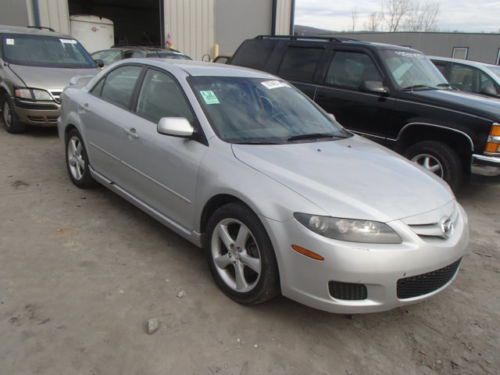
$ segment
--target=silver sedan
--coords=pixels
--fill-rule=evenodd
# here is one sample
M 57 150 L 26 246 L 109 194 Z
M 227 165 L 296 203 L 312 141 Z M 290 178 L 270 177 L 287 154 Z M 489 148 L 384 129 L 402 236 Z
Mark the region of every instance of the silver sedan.
M 386 310 L 425 299 L 445 289 L 456 277 L 462 257 L 467 253 L 468 235 L 467 216 L 445 183 L 429 173 L 387 149 L 347 131 L 289 83 L 264 73 L 232 66 L 179 61 L 132 59 L 116 63 L 84 84 L 76 79 L 62 94 L 63 112 L 58 124 L 60 136 L 65 145 L 67 166 L 70 179 L 78 188 L 89 188 L 97 182 L 114 191 L 194 244 L 205 248 L 209 266 L 216 283 L 227 296 L 242 304 L 261 303 L 280 294 L 315 308 L 338 313 L 360 313 Z

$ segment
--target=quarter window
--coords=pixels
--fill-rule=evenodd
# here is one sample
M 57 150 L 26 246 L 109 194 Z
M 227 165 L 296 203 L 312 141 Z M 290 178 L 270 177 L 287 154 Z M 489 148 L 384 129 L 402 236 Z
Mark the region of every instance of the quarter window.
M 187 119 L 192 125 L 194 122 L 194 116 L 182 90 L 174 79 L 167 74 L 154 70 L 148 70 L 144 79 L 144 82 L 139 96 L 136 113 L 150 120 L 157 124 L 162 117 L 182 117 Z
M 451 70 L 449 79 L 450 83 L 453 87 L 463 91 L 472 92 L 478 92 L 477 77 L 477 73 L 476 69 L 464 65 L 458 64 L 452 64 Z
M 142 68 L 138 66 L 125 66 L 116 69 L 109 73 L 106 78 L 102 90 L 101 97 L 106 100 L 123 107 L 128 108 L 138 78 L 141 72 Z
M 292 81 L 305 82 L 311 82 L 318 63 L 323 53 L 323 49 L 315 48 L 289 47 L 285 53 L 279 71 L 279 75 L 284 78 Z
M 354 52 L 344 52 L 340 51 L 335 53 L 326 76 L 326 84 L 354 89 L 360 89 L 363 82 L 368 81 L 381 81 L 383 80 L 376 66 L 370 57 L 364 53 Z

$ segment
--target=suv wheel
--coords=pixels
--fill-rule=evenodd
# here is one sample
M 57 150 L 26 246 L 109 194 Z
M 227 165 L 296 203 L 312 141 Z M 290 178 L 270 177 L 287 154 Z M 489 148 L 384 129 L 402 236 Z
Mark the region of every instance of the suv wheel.
M 0 101 L 2 110 L 2 118 L 5 129 L 10 133 L 22 133 L 26 131 L 26 125 L 20 122 L 15 111 L 12 99 L 7 95 L 5 94 Z
M 80 134 L 76 129 L 71 129 L 67 135 L 66 142 L 66 162 L 69 175 L 72 182 L 78 187 L 84 189 L 90 188 L 96 185 L 95 181 L 92 177 L 90 171 L 87 152 Z
M 225 294 L 238 303 L 249 305 L 265 302 L 279 294 L 279 281 L 278 270 L 272 244 L 259 218 L 248 208 L 242 204 L 232 203 L 221 207 L 210 217 L 207 230 L 206 252 L 210 269 L 216 283 Z
M 411 146 L 406 150 L 405 155 L 408 158 L 446 181 L 454 191 L 459 189 L 462 183 L 464 176 L 464 172 L 461 160 L 459 156 L 451 147 L 444 143 L 437 141 L 422 141 Z

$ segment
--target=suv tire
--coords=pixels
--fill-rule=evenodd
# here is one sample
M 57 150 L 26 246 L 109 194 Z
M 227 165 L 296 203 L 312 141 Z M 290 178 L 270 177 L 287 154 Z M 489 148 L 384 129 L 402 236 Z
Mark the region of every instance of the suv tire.
M 13 100 L 5 93 L 1 98 L 0 103 L 2 111 L 2 120 L 5 128 L 7 132 L 14 134 L 22 133 L 26 131 L 26 125 L 20 121 L 15 111 Z
M 436 141 L 421 141 L 409 147 L 404 154 L 407 158 L 413 161 L 444 179 L 455 192 L 461 187 L 464 177 L 464 171 L 461 159 L 457 152 L 448 145 L 442 142 Z

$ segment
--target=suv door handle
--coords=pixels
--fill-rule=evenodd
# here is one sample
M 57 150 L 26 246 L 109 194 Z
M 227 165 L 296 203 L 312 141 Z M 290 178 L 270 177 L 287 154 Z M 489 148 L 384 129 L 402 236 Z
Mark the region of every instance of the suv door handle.
M 139 137 L 135 128 L 132 128 L 125 130 L 125 133 L 130 137 L 136 139 L 140 138 Z

